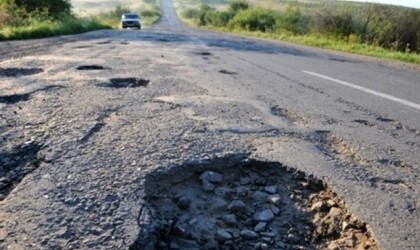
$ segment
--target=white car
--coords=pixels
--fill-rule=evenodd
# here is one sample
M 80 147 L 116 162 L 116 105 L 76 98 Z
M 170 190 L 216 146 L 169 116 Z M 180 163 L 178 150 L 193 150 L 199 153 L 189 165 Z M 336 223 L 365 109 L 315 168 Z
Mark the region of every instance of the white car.
M 132 27 L 136 28 L 141 29 L 141 20 L 139 15 L 134 13 L 125 13 L 127 14 L 123 14 L 121 18 L 121 26 L 123 29 L 127 28 Z

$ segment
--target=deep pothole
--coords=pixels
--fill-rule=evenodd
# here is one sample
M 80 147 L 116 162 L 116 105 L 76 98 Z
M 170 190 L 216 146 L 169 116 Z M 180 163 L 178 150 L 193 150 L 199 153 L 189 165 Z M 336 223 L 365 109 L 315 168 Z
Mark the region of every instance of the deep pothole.
M 141 78 L 129 77 L 131 78 L 113 78 L 109 80 L 109 82 L 99 84 L 98 86 L 102 87 L 115 88 L 129 88 L 144 87 L 148 85 L 150 81 L 149 79 L 145 79 Z
M 17 77 L 31 75 L 37 74 L 43 72 L 43 69 L 39 68 L 0 68 L 0 76 L 5 77 Z
M 147 177 L 144 186 L 146 194 L 145 203 L 139 216 L 140 233 L 137 240 L 129 249 L 379 249 L 366 223 L 360 220 L 347 208 L 345 203 L 322 181 L 299 171 L 286 167 L 279 163 L 252 161 L 245 162 L 217 159 L 210 163 L 175 167 L 169 170 L 152 173 Z
M 41 144 L 32 143 L 21 145 L 16 147 L 9 152 L 0 152 L 0 201 L 6 198 L 9 193 L 18 185 L 25 176 L 33 171 L 38 168 L 40 164 L 43 160 L 42 156 L 39 156 L 38 154 L 41 148 Z
M 106 67 L 99 65 L 81 65 L 76 68 L 78 70 L 102 70 L 107 69 Z

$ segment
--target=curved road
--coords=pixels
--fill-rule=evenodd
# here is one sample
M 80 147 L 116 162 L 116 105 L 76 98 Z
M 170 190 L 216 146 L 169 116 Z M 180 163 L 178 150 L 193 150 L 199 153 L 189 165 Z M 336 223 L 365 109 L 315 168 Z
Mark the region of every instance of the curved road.
M 403 66 L 397 63 L 300 46 L 188 28 L 178 21 L 170 0 L 162 0 L 163 18 L 158 24 L 140 30 L 107 30 L 72 36 L 35 40 L 0 43 L 0 181 L 1 185 L 0 218 L 0 249 L 117 249 L 130 246 L 139 232 L 137 218 L 143 192 L 141 186 L 146 175 L 159 169 L 230 155 L 246 155 L 262 161 L 276 161 L 324 179 L 360 218 L 369 224 L 382 249 L 417 249 L 420 241 L 420 222 L 418 209 L 420 205 L 420 75 L 418 67 Z M 119 88 L 117 83 L 126 81 L 132 81 L 129 88 Z M 150 79 L 146 87 L 130 88 L 137 84 L 144 84 Z

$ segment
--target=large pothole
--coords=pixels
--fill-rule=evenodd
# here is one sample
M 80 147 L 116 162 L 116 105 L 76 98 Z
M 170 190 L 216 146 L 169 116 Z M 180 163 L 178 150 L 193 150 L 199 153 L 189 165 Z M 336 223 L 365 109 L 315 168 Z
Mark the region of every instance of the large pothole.
M 15 77 L 31 75 L 37 74 L 43 72 L 43 69 L 39 68 L 0 68 L 0 77 Z
M 211 163 L 174 167 L 169 170 L 152 173 L 145 179 L 145 203 L 139 216 L 141 231 L 137 240 L 129 249 L 379 249 L 366 223 L 360 220 L 347 208 L 345 203 L 322 181 L 299 171 L 286 167 L 279 163 L 252 161 L 245 162 L 222 159 L 217 159 Z
M 129 78 L 113 78 L 109 80 L 111 81 L 97 85 L 102 87 L 117 88 L 127 88 L 144 87 L 148 85 L 150 81 L 151 80 L 140 78 L 131 77 Z
M 38 168 L 43 158 L 40 156 L 38 154 L 41 148 L 41 145 L 34 143 L 28 143 L 30 144 L 21 145 L 16 147 L 9 152 L 0 152 L 0 201 L 6 198 L 9 193 L 18 185 L 25 176 L 33 171 Z

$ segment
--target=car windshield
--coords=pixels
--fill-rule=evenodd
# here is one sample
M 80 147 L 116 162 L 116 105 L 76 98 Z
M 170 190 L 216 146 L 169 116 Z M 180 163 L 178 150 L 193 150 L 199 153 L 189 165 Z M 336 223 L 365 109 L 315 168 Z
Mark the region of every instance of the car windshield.
M 122 16 L 124 17 L 122 18 L 127 19 L 139 19 L 139 16 L 135 14 L 127 14 Z

